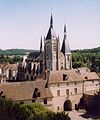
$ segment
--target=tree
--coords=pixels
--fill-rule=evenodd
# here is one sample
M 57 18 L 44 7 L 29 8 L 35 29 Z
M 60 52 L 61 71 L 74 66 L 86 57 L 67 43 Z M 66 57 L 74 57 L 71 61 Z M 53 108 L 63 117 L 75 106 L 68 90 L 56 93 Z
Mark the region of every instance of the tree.
M 38 103 L 24 104 L 14 103 L 10 100 L 6 98 L 0 97 L 0 120 L 69 120 L 71 119 L 67 116 L 69 115 L 62 112 L 63 113 L 56 113 L 49 110 L 42 105 Z
M 24 105 L 24 107 L 27 107 L 29 111 L 33 114 L 33 120 L 70 120 L 70 118 L 67 113 L 66 115 L 65 112 L 61 112 L 57 113 L 51 111 L 46 108 L 44 108 L 44 106 L 38 103 L 31 103 L 33 104 Z
M 10 100 L 6 99 L 8 98 L 4 98 L 0 97 L 0 120 L 32 120 L 28 118 L 31 116 L 30 115 L 30 114 L 28 110 L 23 108 L 24 107 L 19 106 L 21 105 L 17 103 L 14 103 Z

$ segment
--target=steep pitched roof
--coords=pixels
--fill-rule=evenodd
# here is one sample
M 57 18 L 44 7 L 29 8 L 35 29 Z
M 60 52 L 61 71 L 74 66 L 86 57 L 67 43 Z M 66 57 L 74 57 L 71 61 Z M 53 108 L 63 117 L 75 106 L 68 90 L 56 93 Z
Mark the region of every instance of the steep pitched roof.
M 74 69 L 70 69 L 72 70 L 66 70 L 54 71 L 50 71 L 50 74 L 49 83 L 59 83 L 66 82 L 77 81 L 81 81 L 82 79 L 82 77 L 78 74 L 76 73 Z M 63 79 L 63 75 L 67 75 L 68 79 L 69 80 L 64 81 Z
M 53 26 L 53 18 L 51 13 L 51 16 L 50 25 L 46 38 L 46 40 L 54 38 L 56 38 L 56 34 L 54 29 Z
M 35 81 L 18 82 L 10 83 L 0 84 L 0 90 L 3 90 L 5 95 L 9 98 L 13 100 L 14 101 L 18 101 L 27 100 L 25 101 L 29 100 L 32 100 L 33 95 L 35 88 L 38 88 L 40 92 L 40 97 L 38 98 L 51 98 L 53 97 L 51 92 L 49 88 L 45 88 L 45 81 L 42 79 L 38 79 Z
M 42 53 L 39 51 L 33 51 L 35 52 L 31 52 L 29 55 L 29 58 L 37 59 L 36 58 Z
M 62 45 L 61 51 L 64 55 L 67 54 L 71 53 L 69 45 L 67 38 L 66 31 L 66 25 L 64 25 L 64 37 Z

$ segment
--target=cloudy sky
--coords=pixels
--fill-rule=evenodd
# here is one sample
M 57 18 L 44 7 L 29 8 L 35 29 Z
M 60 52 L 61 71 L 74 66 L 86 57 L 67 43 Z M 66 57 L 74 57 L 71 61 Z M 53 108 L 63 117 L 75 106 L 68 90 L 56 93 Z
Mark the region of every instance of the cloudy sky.
M 71 49 L 75 49 L 92 48 L 100 46 L 100 0 L 0 0 L 0 49 L 17 48 L 38 49 L 39 49 L 40 39 L 42 35 L 43 39 L 46 35 L 49 27 L 51 11 L 53 15 L 54 27 L 57 37 L 59 34 L 60 42 L 61 43 L 62 43 L 63 35 L 63 27 L 66 22 L 67 30 L 67 36 L 70 46 Z

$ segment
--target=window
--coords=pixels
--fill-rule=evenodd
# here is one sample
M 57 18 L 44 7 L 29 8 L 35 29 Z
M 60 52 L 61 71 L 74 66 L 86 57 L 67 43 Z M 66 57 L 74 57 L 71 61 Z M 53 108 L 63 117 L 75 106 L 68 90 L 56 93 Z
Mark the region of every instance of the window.
M 31 80 L 33 80 L 33 76 L 31 76 Z
M 68 82 L 66 84 L 68 87 Z
M 63 81 L 64 81 L 68 80 L 68 76 L 65 74 L 63 74 Z
M 58 105 L 57 110 L 59 110 L 59 106 Z
M 60 86 L 58 82 L 57 86 L 59 87 Z
M 29 76 L 27 74 L 27 80 L 29 80 Z
M 69 95 L 69 89 L 66 89 L 66 95 Z
M 47 99 L 44 99 L 44 104 L 47 104 Z
M 57 90 L 57 95 L 60 96 L 60 90 Z
M 77 84 L 75 81 L 75 86 Z
M 94 83 L 94 80 L 91 82 Z
M 74 88 L 74 93 L 77 94 L 77 88 Z
M 68 54 L 67 56 L 67 60 L 69 61 L 70 60 L 70 56 Z

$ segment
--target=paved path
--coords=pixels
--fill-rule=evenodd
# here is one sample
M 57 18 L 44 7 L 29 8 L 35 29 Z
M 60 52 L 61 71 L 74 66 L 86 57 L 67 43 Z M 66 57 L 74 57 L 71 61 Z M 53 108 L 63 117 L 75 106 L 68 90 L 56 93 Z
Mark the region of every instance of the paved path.
M 87 119 L 80 116 L 80 115 L 84 114 L 82 112 L 78 112 L 74 110 L 69 112 L 68 113 L 68 114 L 71 119 L 72 120 L 94 120 L 91 118 L 87 118 Z

